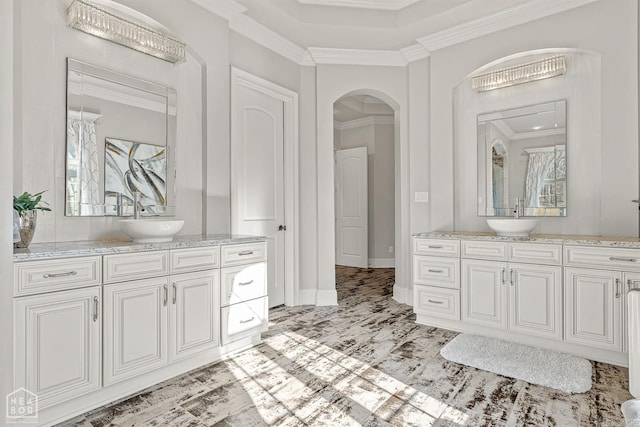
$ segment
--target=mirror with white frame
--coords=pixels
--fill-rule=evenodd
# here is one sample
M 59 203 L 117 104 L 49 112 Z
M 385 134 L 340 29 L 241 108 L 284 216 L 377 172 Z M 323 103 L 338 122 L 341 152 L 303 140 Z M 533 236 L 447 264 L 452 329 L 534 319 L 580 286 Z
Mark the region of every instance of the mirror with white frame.
M 128 216 L 133 214 L 133 192 L 140 192 L 140 201 L 148 215 L 172 215 L 175 196 L 174 186 L 175 172 L 174 160 L 176 129 L 176 90 L 171 88 L 117 72 L 68 58 L 67 65 L 66 203 L 64 212 L 68 216 Z
M 478 216 L 514 216 L 517 202 L 520 201 L 519 215 L 528 216 L 567 216 L 567 165 L 566 100 L 559 100 L 534 105 L 480 114 L 477 120 L 478 152 Z

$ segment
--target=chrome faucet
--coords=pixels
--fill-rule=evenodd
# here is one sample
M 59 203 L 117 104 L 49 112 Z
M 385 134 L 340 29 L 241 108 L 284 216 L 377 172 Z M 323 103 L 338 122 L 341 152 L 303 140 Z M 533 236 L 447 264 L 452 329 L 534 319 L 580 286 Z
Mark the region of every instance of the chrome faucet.
M 144 211 L 144 207 L 141 203 L 140 201 L 141 197 L 141 193 L 137 191 L 136 190 L 133 194 L 133 203 L 134 215 L 134 219 L 140 219 L 141 217 L 141 212 Z
M 116 214 L 118 217 L 122 216 L 123 212 L 123 197 L 122 193 L 118 192 L 117 194 L 116 192 Z
M 520 217 L 520 208 L 521 200 L 520 198 L 516 198 L 516 202 L 514 211 L 515 217 L 516 219 Z

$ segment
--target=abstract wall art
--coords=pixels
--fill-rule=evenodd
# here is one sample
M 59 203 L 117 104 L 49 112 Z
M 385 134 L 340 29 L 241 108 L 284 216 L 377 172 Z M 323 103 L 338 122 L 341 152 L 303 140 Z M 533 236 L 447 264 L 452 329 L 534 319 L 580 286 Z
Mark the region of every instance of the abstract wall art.
M 109 199 L 115 201 L 118 193 L 122 194 L 123 203 L 131 205 L 133 200 L 133 194 L 137 191 L 141 193 L 141 203 L 145 208 L 145 212 L 151 214 L 161 214 L 165 212 L 166 202 L 166 188 L 167 168 L 166 147 L 164 146 L 129 141 L 111 138 L 105 138 L 105 200 Z

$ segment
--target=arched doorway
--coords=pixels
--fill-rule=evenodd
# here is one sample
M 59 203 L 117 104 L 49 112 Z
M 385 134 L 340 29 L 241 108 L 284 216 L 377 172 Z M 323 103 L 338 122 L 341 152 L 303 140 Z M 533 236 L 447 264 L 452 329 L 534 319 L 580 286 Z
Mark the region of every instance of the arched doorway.
M 333 131 L 335 206 L 335 225 L 334 230 L 335 242 L 336 286 L 338 301 L 345 292 L 352 293 L 358 289 L 343 289 L 345 283 L 353 283 L 353 277 L 358 276 L 360 283 L 375 282 L 378 286 L 362 288 L 361 292 L 381 292 L 386 295 L 391 294 L 395 276 L 396 218 L 396 124 L 396 111 L 391 105 L 369 91 L 359 91 L 345 94 L 333 103 Z

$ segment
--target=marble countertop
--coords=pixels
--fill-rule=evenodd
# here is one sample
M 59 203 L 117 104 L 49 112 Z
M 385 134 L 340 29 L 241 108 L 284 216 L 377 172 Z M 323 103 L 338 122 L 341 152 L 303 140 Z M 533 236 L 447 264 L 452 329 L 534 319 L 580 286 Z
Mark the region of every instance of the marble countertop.
M 498 236 L 492 232 L 473 232 L 451 231 L 434 231 L 430 232 L 416 233 L 412 236 L 418 237 L 447 239 L 483 240 L 488 241 L 523 242 L 555 244 L 574 245 L 615 247 L 626 248 L 636 248 L 640 249 L 640 238 L 634 237 L 620 237 L 575 235 L 545 234 L 532 234 L 527 237 L 506 237 Z
M 213 234 L 209 235 L 177 235 L 172 242 L 152 243 L 137 243 L 127 240 L 105 240 L 35 243 L 24 249 L 14 249 L 13 261 L 23 261 L 39 259 L 47 259 L 108 254 L 150 251 L 183 248 L 191 248 L 215 245 L 263 241 L 267 238 L 263 236 L 255 236 L 224 234 Z

